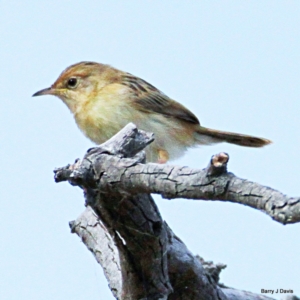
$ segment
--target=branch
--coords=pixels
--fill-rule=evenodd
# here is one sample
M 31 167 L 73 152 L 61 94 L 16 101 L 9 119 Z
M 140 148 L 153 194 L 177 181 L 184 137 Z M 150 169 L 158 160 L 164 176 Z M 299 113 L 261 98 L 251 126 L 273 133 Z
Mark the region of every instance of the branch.
M 137 129 L 133 124 L 129 124 L 115 136 L 104 144 L 89 150 L 82 161 L 78 160 L 72 165 L 54 170 L 56 182 L 68 180 L 72 185 L 83 187 L 88 208 L 72 225 L 72 232 L 76 232 L 91 251 L 102 266 L 114 295 L 118 299 L 221 299 L 241 299 L 241 294 L 248 299 L 272 299 L 267 297 L 232 289 L 219 284 L 219 274 L 224 265 L 211 265 L 192 255 L 180 239 L 176 236 L 162 219 L 150 193 L 160 193 L 166 198 L 188 198 L 208 200 L 222 200 L 240 203 L 265 211 L 274 219 L 284 224 L 298 222 L 300 216 L 299 199 L 290 199 L 275 190 L 241 179 L 227 172 L 228 155 L 224 153 L 213 156 L 207 169 L 199 170 L 165 165 L 145 164 L 145 153 L 140 151 L 153 141 L 153 136 Z
M 117 299 L 121 299 L 122 283 L 121 270 L 119 252 L 113 240 L 108 231 L 91 207 L 88 206 L 86 209 L 76 220 L 69 223 L 72 233 L 76 233 L 80 238 L 81 236 L 82 241 L 93 254 L 98 262 L 102 267 L 105 275 L 110 284 L 110 288 L 113 294 Z
M 274 189 L 238 177 L 231 173 L 227 172 L 228 154 L 223 153 L 213 156 L 207 168 L 202 170 L 176 166 L 156 164 L 142 164 L 145 158 L 144 153 L 132 157 L 131 155 L 136 153 L 152 141 L 152 136 L 136 130 L 137 135 L 136 150 L 132 138 L 136 127 L 126 127 L 115 136 L 115 137 L 99 147 L 90 149 L 86 155 L 78 170 L 70 174 L 70 166 L 56 170 L 56 181 L 70 180 L 74 185 L 80 185 L 82 174 L 88 175 L 91 162 L 96 161 L 92 168 L 95 176 L 94 180 L 98 182 L 98 187 L 102 190 L 121 190 L 129 194 L 148 193 L 161 194 L 163 198 L 172 199 L 179 198 L 226 201 L 243 204 L 262 211 L 266 213 L 273 219 L 283 224 L 295 223 L 300 221 L 300 197 L 289 197 Z M 123 150 L 115 157 L 117 147 L 113 148 L 113 139 L 116 139 L 116 144 Z

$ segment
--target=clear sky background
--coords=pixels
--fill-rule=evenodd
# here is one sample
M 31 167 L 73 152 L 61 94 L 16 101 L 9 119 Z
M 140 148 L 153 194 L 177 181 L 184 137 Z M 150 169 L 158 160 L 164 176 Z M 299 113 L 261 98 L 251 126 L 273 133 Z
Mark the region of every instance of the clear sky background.
M 52 84 L 62 70 L 71 64 L 84 60 L 107 63 L 143 78 L 186 106 L 199 117 L 202 124 L 213 128 L 262 136 L 273 140 L 273 144 L 263 149 L 251 149 L 223 144 L 190 150 L 183 158 L 171 163 L 198 168 L 204 168 L 213 154 L 223 151 L 230 153 L 229 169 L 238 176 L 270 186 L 292 196 L 299 196 L 300 98 L 299 80 L 300 44 L 300 1 L 139 1 L 16 1 L 0 0 L 1 136 L 0 283 L 0 300 L 34 299 L 53 300 L 113 299 L 101 269 L 77 236 L 70 234 L 68 224 L 84 210 L 84 202 L 81 190 L 65 183 L 54 184 L 52 169 L 67 164 L 82 156 L 92 144 L 82 135 L 65 105 L 57 98 L 49 96 L 32 98 L 33 93 Z M 263 213 L 244 206 L 218 202 L 183 200 L 168 201 L 155 197 L 163 217 L 194 254 L 199 254 L 206 259 L 227 264 L 227 268 L 221 273 L 221 282 L 232 287 L 259 293 L 261 289 L 292 289 L 300 296 L 299 266 L 300 224 L 284 226 L 273 221 Z

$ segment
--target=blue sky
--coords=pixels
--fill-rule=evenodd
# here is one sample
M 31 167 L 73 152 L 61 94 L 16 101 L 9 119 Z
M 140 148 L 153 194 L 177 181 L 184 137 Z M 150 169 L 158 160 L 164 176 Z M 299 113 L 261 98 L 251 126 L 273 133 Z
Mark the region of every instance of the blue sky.
M 141 77 L 186 106 L 197 115 L 204 126 L 266 137 L 273 140 L 273 144 L 263 149 L 250 149 L 224 144 L 190 150 L 184 157 L 171 163 L 199 168 L 205 167 L 213 154 L 223 151 L 230 153 L 229 169 L 238 176 L 270 186 L 292 196 L 299 196 L 298 151 L 300 147 L 299 122 L 300 3 L 296 1 L 129 1 L 57 1 L 45 2 L 34 0 L 29 3 L 0 0 L 1 86 L 1 198 L 0 223 L 1 229 L 0 266 L 0 283 L 1 299 L 10 300 L 113 299 L 101 269 L 77 237 L 69 233 L 68 222 L 76 218 L 85 208 L 81 190 L 65 184 L 54 184 L 52 169 L 72 162 L 83 155 L 92 144 L 79 131 L 71 115 L 59 99 L 50 96 L 31 98 L 33 93 L 52 84 L 62 70 L 71 64 L 84 60 L 107 63 Z M 274 222 L 261 212 L 240 205 L 206 201 L 178 200 L 168 201 L 155 197 L 163 217 L 194 254 L 199 254 L 206 259 L 229 265 L 221 274 L 221 281 L 229 286 L 260 293 L 260 289 L 292 289 L 300 296 L 299 274 L 300 258 L 299 224 L 283 226 Z

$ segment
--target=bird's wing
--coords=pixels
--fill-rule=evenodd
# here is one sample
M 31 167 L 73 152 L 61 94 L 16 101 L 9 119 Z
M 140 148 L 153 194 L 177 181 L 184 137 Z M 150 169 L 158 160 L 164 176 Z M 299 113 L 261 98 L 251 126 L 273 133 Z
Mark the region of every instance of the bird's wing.
M 189 123 L 196 124 L 200 124 L 199 121 L 195 115 L 181 104 L 171 99 L 156 88 L 144 80 L 134 76 L 126 72 L 122 79 L 122 83 L 130 88 L 132 92 L 132 97 L 133 105 L 139 110 L 148 113 L 153 113 L 162 114 L 168 117 L 178 119 Z

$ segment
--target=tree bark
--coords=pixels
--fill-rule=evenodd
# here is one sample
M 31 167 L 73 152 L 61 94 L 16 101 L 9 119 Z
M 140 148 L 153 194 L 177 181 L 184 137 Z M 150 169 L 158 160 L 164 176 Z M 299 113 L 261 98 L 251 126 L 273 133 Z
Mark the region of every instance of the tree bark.
M 223 153 L 213 156 L 207 168 L 202 170 L 155 164 L 145 164 L 145 155 L 142 150 L 153 141 L 153 135 L 139 130 L 132 124 L 128 124 L 125 128 L 107 142 L 97 147 L 89 149 L 83 160 L 76 160 L 74 164 L 54 170 L 56 182 L 68 181 L 73 185 L 80 186 L 84 191 L 87 209 L 76 220 L 70 223 L 71 230 L 79 236 L 103 268 L 111 290 L 116 299 L 167 299 L 171 300 L 228 299 L 272 299 L 265 296 L 237 290 L 225 286 L 219 283 L 219 274 L 226 265 L 205 262 L 202 258 L 192 255 L 183 242 L 177 237 L 163 220 L 150 193 L 157 193 L 168 199 L 180 198 L 227 201 L 239 203 L 258 209 L 268 214 L 275 220 L 283 224 L 300 222 L 300 198 L 290 198 L 275 190 L 237 177 L 231 173 L 227 172 L 228 154 Z

